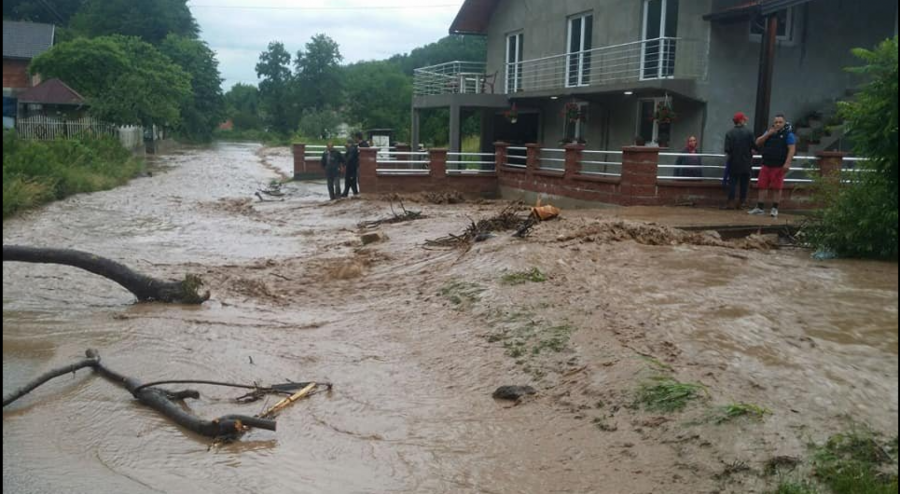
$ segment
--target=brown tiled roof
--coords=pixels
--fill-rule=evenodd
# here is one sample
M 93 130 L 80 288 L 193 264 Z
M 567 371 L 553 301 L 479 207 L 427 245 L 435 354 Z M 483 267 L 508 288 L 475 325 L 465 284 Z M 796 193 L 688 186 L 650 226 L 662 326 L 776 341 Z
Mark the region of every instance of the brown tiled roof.
M 53 78 L 46 81 L 19 94 L 18 97 L 19 102 L 24 103 L 56 104 L 63 105 L 82 105 L 86 104 L 86 100 L 76 91 L 57 78 Z

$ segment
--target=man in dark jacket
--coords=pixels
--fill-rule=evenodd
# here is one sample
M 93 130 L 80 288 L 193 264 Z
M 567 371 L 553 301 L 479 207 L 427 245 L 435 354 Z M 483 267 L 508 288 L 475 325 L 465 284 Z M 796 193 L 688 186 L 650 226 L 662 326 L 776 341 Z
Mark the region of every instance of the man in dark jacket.
M 747 201 L 752 168 L 753 152 L 757 147 L 753 133 L 746 125 L 748 120 L 744 113 L 738 112 L 733 116 L 734 127 L 726 134 L 725 143 L 725 149 L 729 188 L 727 209 L 739 209 Z M 736 203 L 737 187 L 740 187 L 740 200 Z
M 341 190 L 341 170 L 344 164 L 344 157 L 338 150 L 334 149 L 333 142 L 328 142 L 327 147 L 322 156 L 321 165 L 325 170 L 329 195 L 331 200 L 335 200 L 340 196 Z
M 774 120 L 773 126 L 763 135 L 756 140 L 757 147 L 761 148 L 762 156 L 762 168 L 760 173 L 758 185 L 760 193 L 757 207 L 750 211 L 750 214 L 759 215 L 765 214 L 764 208 L 769 196 L 769 189 L 774 191 L 773 205 L 771 211 L 771 216 L 776 219 L 779 213 L 778 209 L 782 196 L 782 192 L 786 174 L 790 169 L 796 150 L 796 138 L 787 122 L 783 114 L 777 114 Z
M 358 183 L 360 160 L 360 154 L 359 149 L 370 147 L 369 143 L 363 139 L 363 134 L 360 132 L 356 132 L 352 141 L 348 141 L 348 147 L 346 163 L 345 186 L 342 197 L 348 197 L 351 187 L 355 196 L 359 194 Z

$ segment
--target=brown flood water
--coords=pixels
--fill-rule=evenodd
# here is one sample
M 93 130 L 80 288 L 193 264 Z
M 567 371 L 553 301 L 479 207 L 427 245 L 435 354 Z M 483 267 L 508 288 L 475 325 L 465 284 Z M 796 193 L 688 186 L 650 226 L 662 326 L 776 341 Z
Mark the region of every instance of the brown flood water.
M 79 358 L 87 348 L 98 348 L 109 366 L 145 380 L 190 378 L 269 383 L 309 380 L 332 381 L 335 389 L 300 402 L 280 415 L 277 433 L 253 430 L 238 442 L 209 450 L 209 441 L 186 432 L 132 401 L 124 390 L 86 371 L 51 382 L 3 411 L 3 489 L 16 493 L 508 493 L 632 493 L 763 492 L 767 480 L 751 476 L 723 485 L 716 475 L 732 460 L 760 463 L 773 454 L 803 454 L 804 443 L 845 428 L 849 417 L 892 436 L 897 434 L 898 265 L 842 261 L 817 264 L 801 251 L 752 251 L 684 244 L 658 246 L 633 243 L 557 239 L 615 211 L 579 212 L 559 222 L 543 224 L 527 242 L 500 237 L 462 253 L 421 250 L 422 241 L 462 230 L 469 219 L 496 213 L 498 204 L 447 206 L 406 204 L 427 213 L 431 219 L 385 227 L 390 241 L 363 250 L 356 239 L 356 222 L 389 213 L 387 202 L 350 201 L 324 206 L 324 184 L 290 184 L 285 202 L 252 202 L 253 192 L 291 167 L 284 150 L 261 152 L 256 145 L 221 144 L 209 149 L 191 149 L 158 159 L 159 172 L 116 190 L 74 197 L 4 223 L 4 243 L 78 248 L 116 259 L 161 278 L 198 272 L 210 283 L 214 299 L 198 308 L 133 303 L 131 295 L 106 280 L 66 267 L 6 264 L 3 270 L 3 386 L 5 395 L 39 373 Z M 639 354 L 653 355 L 684 379 L 709 385 L 712 405 L 747 400 L 774 411 L 763 424 L 687 425 L 705 412 L 698 405 L 681 416 L 663 418 L 628 408 L 637 385 L 653 371 Z M 517 330 L 521 321 L 573 329 L 561 352 L 511 359 L 502 345 L 487 337 L 499 330 Z M 187 404 L 202 417 L 259 412 L 265 404 L 230 404 L 238 390 L 197 386 L 203 397 Z M 532 384 L 540 395 L 516 408 L 493 400 L 490 392 L 505 384 Z M 551 277 L 547 283 L 510 287 L 498 282 L 504 271 L 538 267 Z M 460 280 L 476 289 L 470 300 L 456 307 L 440 292 Z M 616 430 L 600 431 L 594 421 L 603 419 Z

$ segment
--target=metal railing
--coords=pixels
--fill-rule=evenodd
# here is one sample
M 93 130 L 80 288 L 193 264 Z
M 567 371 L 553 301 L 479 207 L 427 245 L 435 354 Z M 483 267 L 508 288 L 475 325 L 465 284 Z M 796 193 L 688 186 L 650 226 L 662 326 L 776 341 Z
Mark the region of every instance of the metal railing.
M 447 174 L 475 174 L 494 173 L 496 166 L 494 153 L 449 152 L 447 162 Z
M 486 89 L 491 92 L 494 81 L 487 77 L 485 73 L 486 64 L 482 62 L 467 62 L 456 61 L 415 69 L 413 83 L 415 96 L 425 96 L 445 94 L 470 93 L 483 93 Z
M 581 163 L 582 169 L 581 174 L 584 175 L 606 177 L 621 177 L 623 151 L 601 151 L 583 150 Z
M 583 87 L 588 87 L 662 79 L 707 79 L 707 43 L 699 40 L 663 37 L 649 40 L 628 43 L 506 64 L 504 74 L 509 92 L 538 91 Z
M 513 168 L 519 168 L 523 169 L 527 168 L 527 147 L 509 147 L 507 153 L 507 161 L 506 166 Z
M 703 154 L 673 153 L 660 152 L 659 156 L 658 173 L 660 179 L 680 181 L 705 181 L 709 182 L 722 181 L 725 170 L 726 155 L 707 153 Z M 785 178 L 785 183 L 802 184 L 808 184 L 814 182 L 814 176 L 819 173 L 818 158 L 814 156 L 799 155 L 794 157 L 793 163 Z M 856 171 L 856 164 L 863 160 L 859 158 L 845 157 L 842 164 L 842 171 Z M 761 155 L 753 155 L 754 165 L 752 169 L 755 174 L 761 170 Z M 695 163 L 678 163 L 678 158 L 687 158 Z M 751 181 L 755 183 L 759 180 L 754 176 Z
M 539 151 L 539 169 L 554 171 L 565 171 L 565 149 L 541 148 Z
M 429 168 L 430 162 L 429 152 L 425 151 L 411 152 L 390 150 L 386 151 L 379 150 L 376 161 L 377 174 L 382 175 L 428 175 L 430 172 Z

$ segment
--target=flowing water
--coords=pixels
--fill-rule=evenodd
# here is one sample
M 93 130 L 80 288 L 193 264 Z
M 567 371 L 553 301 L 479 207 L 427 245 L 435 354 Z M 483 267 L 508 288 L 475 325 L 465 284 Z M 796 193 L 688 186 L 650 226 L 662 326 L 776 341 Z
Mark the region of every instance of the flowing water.
M 3 410 L 3 488 L 15 493 L 227 492 L 366 493 L 629 493 L 710 491 L 717 455 L 777 452 L 779 441 L 800 445 L 800 436 L 784 437 L 803 421 L 827 431 L 849 414 L 890 435 L 897 432 L 897 264 L 854 262 L 814 263 L 805 253 L 726 251 L 693 245 L 649 246 L 630 242 L 558 245 L 557 234 L 584 218 L 550 225 L 529 244 L 502 239 L 466 253 L 424 251 L 419 243 L 466 226 L 469 215 L 496 210 L 493 205 L 430 208 L 436 218 L 387 228 L 391 240 L 380 249 L 359 250 L 355 223 L 388 212 L 386 203 L 354 201 L 326 207 L 324 184 L 290 184 L 286 201 L 254 202 L 254 192 L 290 169 L 289 156 L 262 152 L 256 145 L 221 144 L 156 159 L 154 175 L 111 191 L 76 196 L 4 223 L 4 243 L 80 249 L 117 260 L 149 275 L 177 278 L 190 271 L 205 276 L 214 297 L 201 307 L 133 303 L 132 295 L 107 280 L 68 267 L 8 263 L 3 268 L 3 386 L 5 395 L 42 371 L 79 359 L 87 348 L 98 348 L 109 367 L 146 381 L 189 378 L 264 383 L 316 380 L 334 382 L 334 389 L 303 400 L 280 415 L 277 432 L 252 431 L 235 443 L 213 446 L 133 401 L 126 391 L 86 370 L 55 380 Z M 716 447 L 678 448 L 667 441 L 679 428 L 646 431 L 637 412 L 614 412 L 620 431 L 603 435 L 590 423 L 598 397 L 625 402 L 638 364 L 632 350 L 649 353 L 710 386 L 717 398 L 736 399 L 752 383 L 747 394 L 776 410 L 775 418 L 759 432 L 766 446 L 728 439 L 728 431 L 701 432 Z M 495 315 L 522 309 L 580 328 L 561 357 L 545 361 L 547 378 L 527 373 L 484 335 L 498 324 Z M 236 405 L 237 390 L 199 386 L 202 397 L 187 404 L 202 417 L 261 411 L 266 404 Z M 538 265 L 551 275 L 551 288 L 498 286 L 498 272 Z M 439 293 L 449 280 L 467 279 L 483 287 L 470 309 L 452 306 Z M 532 383 L 542 392 L 535 401 L 514 407 L 490 399 L 497 385 Z M 686 471 L 684 454 L 694 455 L 693 473 Z

